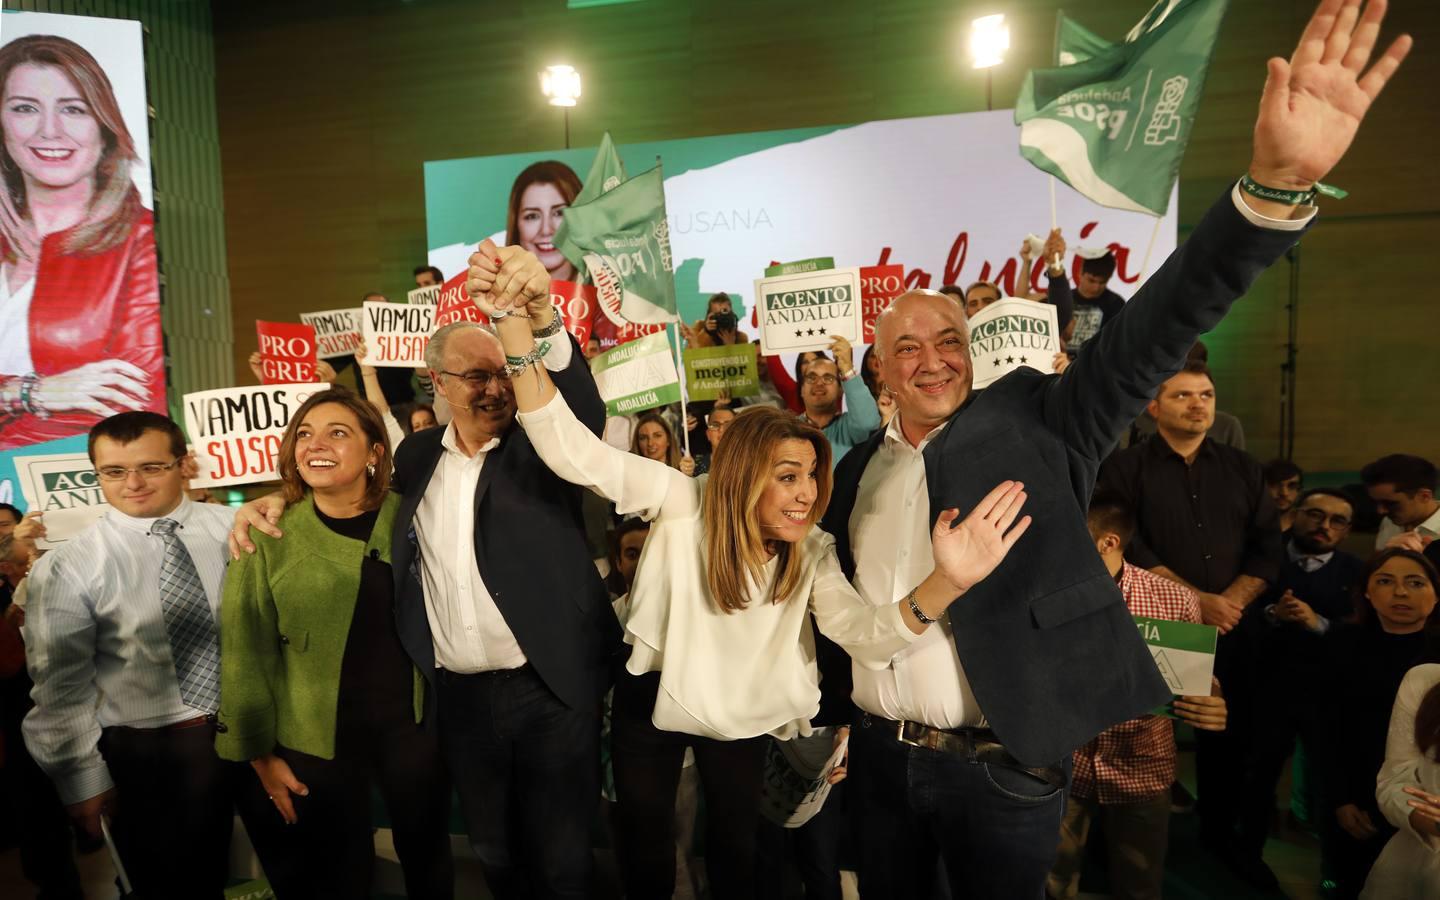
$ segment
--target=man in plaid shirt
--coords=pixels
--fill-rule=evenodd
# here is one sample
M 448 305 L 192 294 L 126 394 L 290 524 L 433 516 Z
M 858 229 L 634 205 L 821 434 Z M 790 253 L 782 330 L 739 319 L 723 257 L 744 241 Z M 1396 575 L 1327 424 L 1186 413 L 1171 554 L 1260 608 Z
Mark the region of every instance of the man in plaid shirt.
M 1077 895 L 1086 842 L 1092 819 L 1102 817 L 1106 834 L 1112 897 L 1119 898 L 1160 898 L 1170 815 L 1170 786 L 1176 774 L 1176 746 L 1171 721 L 1159 715 L 1146 715 L 1113 726 L 1074 752 L 1072 789 L 1062 826 L 1057 861 L 1048 879 L 1048 894 L 1057 900 L 1070 900 Z M 1097 491 L 1088 508 L 1087 525 L 1101 557 L 1119 586 L 1132 615 L 1159 619 L 1201 623 L 1197 596 L 1185 586 L 1124 562 L 1124 550 L 1135 529 L 1134 513 L 1117 494 Z M 1202 730 L 1220 731 L 1225 728 L 1226 706 L 1221 696 L 1175 698 L 1174 715 Z

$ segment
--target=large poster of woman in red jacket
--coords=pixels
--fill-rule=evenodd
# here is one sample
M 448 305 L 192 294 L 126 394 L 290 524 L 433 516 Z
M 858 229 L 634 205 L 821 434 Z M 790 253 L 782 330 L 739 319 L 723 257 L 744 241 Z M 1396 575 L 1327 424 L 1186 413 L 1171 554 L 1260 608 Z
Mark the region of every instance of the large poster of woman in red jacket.
M 149 195 L 148 144 L 144 114 L 143 54 L 138 22 L 29 14 L 6 14 L 0 56 L 0 252 L 0 451 L 82 433 L 102 417 L 131 409 L 166 410 L 163 349 L 152 211 L 145 206 L 137 181 Z M 91 50 L 117 60 L 118 41 L 133 41 L 132 65 L 107 73 Z M 129 108 L 124 113 L 111 77 L 128 80 L 120 86 Z M 59 31 L 89 37 L 90 49 Z M 140 98 L 139 119 L 133 105 Z

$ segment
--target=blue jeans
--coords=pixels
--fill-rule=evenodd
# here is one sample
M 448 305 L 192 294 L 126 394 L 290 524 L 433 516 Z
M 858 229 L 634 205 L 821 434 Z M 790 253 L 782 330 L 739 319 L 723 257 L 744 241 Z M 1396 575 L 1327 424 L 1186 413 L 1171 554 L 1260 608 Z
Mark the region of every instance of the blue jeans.
M 944 861 L 953 900 L 1023 900 L 1042 897 L 1046 878 L 1056 857 L 1065 804 L 1065 791 L 1017 768 L 977 761 L 965 753 L 934 751 L 899 742 L 892 728 L 859 713 L 850 738 L 849 780 L 858 838 L 860 894 L 866 900 L 909 900 L 933 896 L 937 857 Z M 1068 787 L 1070 760 L 1062 763 Z
M 440 739 L 467 823 L 471 843 L 482 864 L 491 893 L 500 900 L 581 898 L 590 896 L 592 858 L 589 839 L 599 804 L 599 697 L 593 708 L 572 709 L 557 698 L 528 664 L 520 669 L 471 675 L 437 672 Z

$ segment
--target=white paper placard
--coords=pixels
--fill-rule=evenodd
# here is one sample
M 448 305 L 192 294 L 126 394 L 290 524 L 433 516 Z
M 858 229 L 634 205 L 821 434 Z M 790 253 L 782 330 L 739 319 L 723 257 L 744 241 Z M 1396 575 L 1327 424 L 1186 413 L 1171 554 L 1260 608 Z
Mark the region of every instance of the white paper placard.
M 1004 298 L 985 307 L 969 320 L 971 363 L 974 375 L 973 386 L 977 390 L 986 387 L 1004 375 L 1023 367 L 1028 367 L 1043 372 L 1052 372 L 1055 355 L 1061 350 L 1058 334 L 1056 309 L 1053 305 L 1015 298 Z
M 354 354 L 361 340 L 363 310 L 358 308 L 299 313 L 301 323 L 310 325 L 315 329 L 317 345 L 317 358 L 328 359 Z
M 418 367 L 425 365 L 424 352 L 430 335 L 434 330 L 435 306 L 422 304 L 397 304 L 367 300 L 363 305 L 363 339 L 366 345 L 366 364 L 378 367 Z
M 840 336 L 855 344 L 860 344 L 861 322 L 861 289 L 859 268 L 851 267 L 756 279 L 755 287 L 762 353 L 768 355 L 829 348 L 833 337 Z
M 262 385 L 217 389 L 186 394 L 183 398 L 185 428 L 195 453 L 198 471 L 190 487 L 216 487 L 278 480 L 276 461 L 284 433 L 294 412 L 313 394 L 328 389 L 330 384 Z
M 99 520 L 109 507 L 105 499 L 92 463 L 86 453 L 69 453 L 14 457 L 14 461 L 28 510 L 42 512 L 47 538 L 35 542 L 38 548 L 44 550 L 53 549 Z

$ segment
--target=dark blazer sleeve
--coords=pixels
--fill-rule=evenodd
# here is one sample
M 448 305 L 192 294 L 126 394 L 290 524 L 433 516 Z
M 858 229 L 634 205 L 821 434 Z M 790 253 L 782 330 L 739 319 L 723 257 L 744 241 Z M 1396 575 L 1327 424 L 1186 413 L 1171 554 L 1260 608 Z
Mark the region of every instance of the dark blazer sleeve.
M 1235 207 L 1229 189 L 1205 214 L 1193 232 L 1096 336 L 1086 343 L 1069 369 L 1047 385 L 1043 408 L 1046 424 L 1083 457 L 1097 460 L 1105 455 L 1169 376 L 1178 371 L 1194 341 L 1217 325 L 1237 298 L 1244 294 L 1254 280 L 1302 236 L 1304 231 L 1281 231 L 1253 226 Z
M 551 373 L 552 381 L 578 420 L 597 436 L 602 434 L 606 416 L 605 407 L 589 369 L 588 363 L 574 337 L 567 334 L 567 339 L 571 340 L 572 350 L 570 363 L 564 370 Z
M 1058 332 L 1063 335 L 1074 315 L 1074 301 L 1073 292 L 1067 275 L 1054 276 L 1050 274 L 1046 265 L 1048 282 L 1047 293 L 1047 301 L 1056 307 Z

